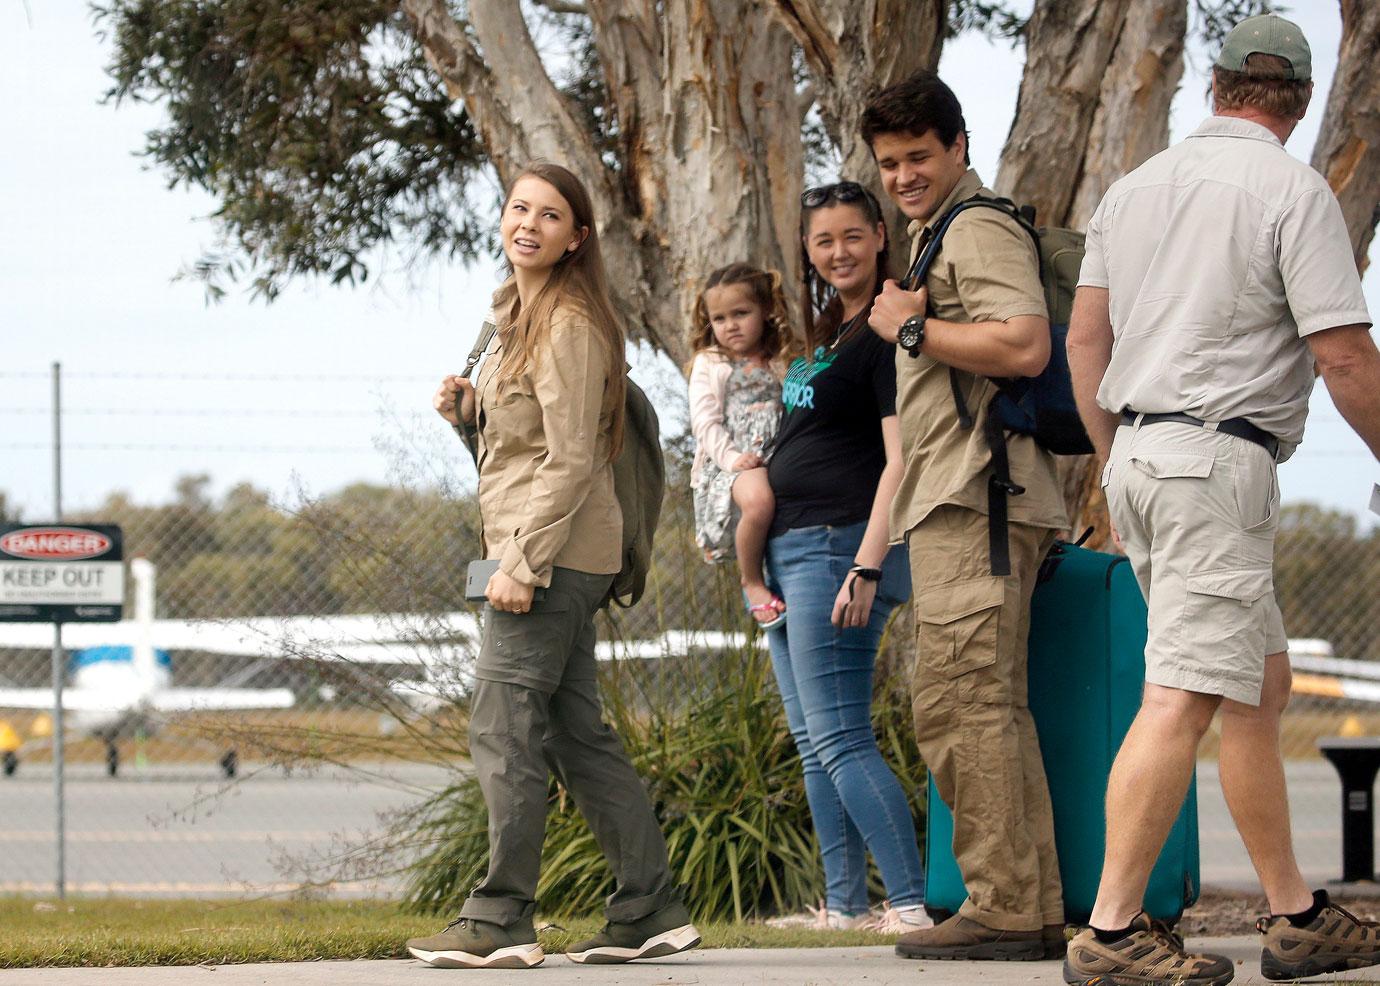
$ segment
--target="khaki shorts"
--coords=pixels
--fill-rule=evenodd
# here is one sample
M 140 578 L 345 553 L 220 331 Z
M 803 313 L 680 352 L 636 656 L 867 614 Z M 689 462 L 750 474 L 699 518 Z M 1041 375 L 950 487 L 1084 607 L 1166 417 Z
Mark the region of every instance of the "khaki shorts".
M 1217 695 L 1253 706 L 1259 703 L 1266 655 L 1287 651 L 1287 638 L 1273 590 L 1273 552 L 1280 505 L 1275 462 L 1263 446 L 1191 424 L 1158 423 L 1118 429 L 1102 481 L 1111 515 L 1149 605 L 1149 634 L 1145 657 L 1147 683 Z

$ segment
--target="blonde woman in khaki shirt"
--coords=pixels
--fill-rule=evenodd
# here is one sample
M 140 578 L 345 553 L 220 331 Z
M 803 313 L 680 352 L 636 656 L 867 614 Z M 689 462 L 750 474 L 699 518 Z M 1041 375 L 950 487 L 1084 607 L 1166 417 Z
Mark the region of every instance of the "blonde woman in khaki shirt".
M 612 463 L 622 444 L 625 386 L 624 337 L 610 302 L 590 200 L 578 178 L 559 165 L 530 164 L 509 189 L 500 220 L 501 244 L 512 275 L 493 297 L 498 331 L 475 385 L 455 375 L 443 380 L 433 405 L 449 423 L 475 425 L 484 554 L 501 563 L 487 584 L 483 634 L 470 704 L 470 755 L 488 808 L 490 857 L 487 874 L 443 933 L 407 942 L 410 953 L 434 966 L 453 968 L 527 968 L 544 961 L 533 923 L 550 769 L 555 771 L 589 823 L 617 879 L 603 932 L 566 950 L 573 961 L 604 963 L 668 955 L 697 945 L 700 938 L 671 882 L 664 840 L 642 784 L 613 731 L 603 722 L 596 682 L 594 619 L 620 566 L 622 518 L 614 491 Z

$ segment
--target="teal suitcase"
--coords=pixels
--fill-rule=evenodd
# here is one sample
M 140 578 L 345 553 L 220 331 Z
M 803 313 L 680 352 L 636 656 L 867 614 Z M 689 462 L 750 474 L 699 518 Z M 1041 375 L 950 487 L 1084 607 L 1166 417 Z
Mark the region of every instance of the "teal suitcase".
M 1104 853 L 1104 800 L 1111 763 L 1138 709 L 1142 693 L 1148 610 L 1127 558 L 1060 543 L 1049 556 L 1033 597 L 1029 650 L 1029 701 L 1039 735 L 1052 801 L 1067 922 L 1087 924 L 1095 899 Z M 1151 916 L 1172 923 L 1198 898 L 1200 887 L 1196 776 L 1149 881 L 1144 907 Z M 968 896 L 952 852 L 952 815 L 929 782 L 926 845 L 927 907 L 938 919 L 955 912 Z

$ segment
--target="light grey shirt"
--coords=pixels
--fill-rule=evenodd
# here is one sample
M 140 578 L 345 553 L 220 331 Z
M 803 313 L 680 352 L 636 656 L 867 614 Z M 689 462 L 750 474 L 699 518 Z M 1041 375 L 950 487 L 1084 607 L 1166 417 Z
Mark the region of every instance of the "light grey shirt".
M 1263 126 L 1243 119 L 1213 116 L 1182 142 L 1164 151 L 1112 185 L 1090 221 L 1079 285 L 1108 288 L 1114 339 L 1111 361 L 1098 392 L 1098 403 L 1108 411 L 1185 412 L 1211 422 L 1243 416 L 1281 440 L 1281 459 L 1289 457 L 1302 438 L 1314 376 L 1313 357 L 1302 337 L 1344 324 L 1371 324 L 1342 213 L 1326 181 L 1315 170 L 1289 156 L 1276 136 Z

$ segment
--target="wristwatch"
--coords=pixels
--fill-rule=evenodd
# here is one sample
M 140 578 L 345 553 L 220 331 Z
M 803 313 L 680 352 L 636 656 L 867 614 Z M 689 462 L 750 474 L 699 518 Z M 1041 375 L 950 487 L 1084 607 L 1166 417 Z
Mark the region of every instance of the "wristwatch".
M 849 602 L 853 603 L 856 586 L 856 581 L 861 580 L 876 583 L 880 582 L 882 575 L 881 568 L 868 568 L 861 565 L 855 565 L 849 569 L 848 574 L 855 577 L 847 581 Z
M 854 574 L 861 579 L 872 582 L 879 582 L 883 575 L 881 568 L 868 568 L 861 565 L 855 565 L 849 569 L 849 574 Z
M 926 315 L 922 313 L 908 318 L 903 322 L 898 330 L 897 345 L 903 349 L 913 358 L 918 356 L 924 341 L 925 331 Z

